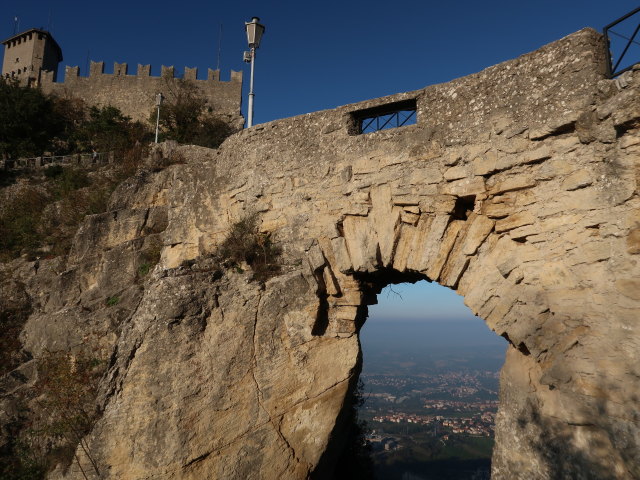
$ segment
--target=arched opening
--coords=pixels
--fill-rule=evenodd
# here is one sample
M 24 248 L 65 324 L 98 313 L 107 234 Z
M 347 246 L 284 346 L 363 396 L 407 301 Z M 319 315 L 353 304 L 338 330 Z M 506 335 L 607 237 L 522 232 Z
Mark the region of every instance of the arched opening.
M 358 417 L 365 430 L 375 478 L 395 479 L 414 478 L 449 478 L 454 479 L 489 478 L 491 457 L 494 440 L 494 422 L 498 404 L 499 371 L 504 361 L 507 342 L 489 329 L 483 320 L 477 317 L 464 305 L 462 297 L 446 287 L 421 280 L 415 283 L 398 283 L 386 285 L 377 296 L 377 304 L 369 307 L 368 318 L 360 332 L 363 364 L 358 395 L 362 397 Z
M 367 469 L 376 475 L 363 478 L 403 479 L 408 478 L 489 478 L 493 445 L 493 425 L 498 406 L 499 371 L 504 362 L 507 341 L 490 330 L 482 319 L 473 315 L 456 291 L 433 282 L 423 273 L 408 271 L 401 272 L 393 268 L 380 268 L 367 272 L 353 272 L 352 277 L 361 293 L 361 302 L 355 316 L 355 327 L 358 334 L 361 353 L 357 368 L 361 376 L 354 397 L 358 410 L 347 443 L 347 454 L 342 456 L 337 471 Z M 355 458 L 360 464 L 352 468 L 344 457 Z M 363 452 L 358 452 L 365 437 L 369 439 Z

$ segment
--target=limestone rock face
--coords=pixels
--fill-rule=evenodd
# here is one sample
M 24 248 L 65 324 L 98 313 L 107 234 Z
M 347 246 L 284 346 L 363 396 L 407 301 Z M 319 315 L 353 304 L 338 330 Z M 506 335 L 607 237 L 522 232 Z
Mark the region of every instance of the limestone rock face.
M 639 240 L 640 236 L 640 71 L 633 72 L 625 89 L 603 78 L 604 44 L 596 31 L 584 30 L 529 54 L 462 79 L 425 89 L 256 126 L 228 139 L 218 151 L 177 146 L 187 163 L 133 178 L 114 193 L 109 213 L 86 219 L 68 259 L 6 266 L 32 299 L 33 311 L 22 334 L 23 349 L 35 358 L 47 349 L 74 349 L 89 338 L 111 358 L 98 398 L 101 416 L 76 453 L 82 465 L 97 468 L 58 467 L 49 478 L 169 479 L 332 478 L 346 422 L 347 399 L 360 371 L 359 331 L 376 293 L 388 283 L 426 279 L 457 290 L 472 311 L 511 343 L 502 375 L 492 479 L 640 478 Z M 249 214 L 258 214 L 261 231 L 270 232 L 283 249 L 281 273 L 261 286 L 248 271 L 208 269 L 206 259 L 224 239 L 234 222 Z M 418 124 L 364 135 L 356 134 L 362 110 L 408 100 L 416 100 Z M 155 242 L 161 243 L 161 259 L 149 275 L 140 280 L 138 264 Z M 6 376 L 2 401 L 9 406 L 12 394 L 24 386 Z M 104 308 L 104 298 L 120 297 L 117 307 Z M 23 375 L 23 383 L 33 381 L 34 372 Z M 155 155 L 169 155 L 169 144 Z

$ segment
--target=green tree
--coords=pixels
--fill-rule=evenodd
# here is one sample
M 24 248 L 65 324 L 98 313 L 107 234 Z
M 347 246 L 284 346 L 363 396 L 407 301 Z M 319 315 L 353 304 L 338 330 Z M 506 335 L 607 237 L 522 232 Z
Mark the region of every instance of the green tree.
M 121 111 L 115 107 L 110 106 L 97 107 L 93 106 L 89 108 L 87 119 L 75 129 L 71 137 L 79 150 L 86 151 L 96 150 L 102 152 L 113 151 L 121 153 L 131 149 L 135 144 L 149 139 L 150 132 L 139 122 L 134 122 L 127 116 L 123 115 Z
M 0 155 L 5 158 L 16 158 L 22 156 L 40 155 L 51 146 L 52 139 L 64 130 L 62 118 L 55 113 L 53 99 L 43 94 L 40 90 L 27 87 L 22 87 L 16 82 L 9 79 L 0 79 Z
M 194 83 L 187 80 L 176 82 L 167 82 L 165 90 L 168 93 L 160 111 L 160 123 L 163 139 L 173 140 L 183 144 L 195 144 L 216 149 L 228 136 L 234 133 L 234 129 L 226 122 L 212 113 L 213 111 Z M 150 120 L 155 126 L 156 118 L 155 110 L 150 116 Z

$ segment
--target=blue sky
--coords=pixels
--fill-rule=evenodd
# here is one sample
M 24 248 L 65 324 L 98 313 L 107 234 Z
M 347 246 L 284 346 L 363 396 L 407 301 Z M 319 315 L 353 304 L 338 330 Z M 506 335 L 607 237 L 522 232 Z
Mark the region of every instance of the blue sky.
M 499 0 L 471 1 L 387 0 L 347 1 L 325 0 L 321 2 L 281 1 L 208 2 L 149 0 L 96 2 L 86 1 L 21 0 L 17 2 L 4 2 L 0 12 L 0 37 L 7 38 L 13 34 L 15 15 L 19 18 L 21 30 L 33 27 L 49 28 L 63 49 L 65 65 L 78 65 L 84 73 L 87 58 L 106 61 L 106 72 L 111 72 L 114 61 L 129 63 L 133 72 L 137 63 L 152 64 L 152 74 L 159 74 L 161 64 L 176 66 L 181 71 L 184 66 L 197 66 L 205 76 L 207 67 L 216 66 L 220 23 L 223 27 L 221 64 L 222 78 L 228 78 L 230 69 L 249 71 L 241 55 L 246 48 L 244 22 L 259 15 L 267 30 L 257 57 L 256 74 L 255 122 L 259 123 L 404 91 L 413 90 L 475 72 L 502 61 L 521 55 L 587 26 L 600 29 L 606 24 L 640 5 L 639 0 L 545 0 L 529 1 Z
M 246 45 L 244 22 L 258 15 L 267 30 L 257 56 L 256 73 L 255 124 L 419 88 L 463 76 L 531 51 L 587 26 L 598 29 L 640 5 L 640 0 L 548 0 L 528 1 L 502 0 L 437 2 L 425 0 L 309 1 L 180 2 L 159 0 L 93 2 L 85 1 L 21 0 L 10 5 L 5 1 L 0 12 L 0 37 L 7 38 L 13 34 L 15 15 L 19 18 L 21 31 L 35 26 L 49 29 L 63 49 L 64 65 L 79 65 L 84 76 L 87 59 L 106 61 L 106 73 L 112 72 L 113 61 L 128 62 L 132 73 L 138 63 L 152 64 L 152 75 L 159 75 L 161 65 L 175 65 L 180 72 L 184 66 L 199 67 L 201 77 L 205 76 L 207 67 L 216 67 L 219 41 L 221 45 L 221 77 L 228 80 L 230 69 L 245 71 L 245 91 L 248 84 L 248 66 L 241 61 Z M 373 318 L 473 319 L 461 298 L 450 290 L 422 282 L 416 286 L 394 287 L 402 293 L 403 301 L 398 304 L 394 295 L 380 294 L 381 305 L 371 308 Z
M 425 281 L 421 281 L 414 284 L 405 283 L 386 287 L 378 296 L 378 304 L 369 307 L 369 319 L 378 322 L 394 322 L 398 320 L 411 321 L 471 321 L 478 320 L 464 304 L 462 297 L 452 290 L 434 283 L 429 283 Z

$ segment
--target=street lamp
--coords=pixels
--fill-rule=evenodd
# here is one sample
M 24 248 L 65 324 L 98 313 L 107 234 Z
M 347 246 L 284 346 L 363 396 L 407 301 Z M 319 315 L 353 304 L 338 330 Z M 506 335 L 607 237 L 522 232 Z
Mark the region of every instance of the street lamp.
M 157 115 L 156 127 L 155 136 L 155 143 L 157 144 L 158 142 L 159 130 L 160 108 L 162 103 L 164 99 L 162 93 L 158 93 L 156 97 Z
M 255 52 L 259 47 L 262 35 L 264 34 L 265 29 L 264 25 L 260 24 L 258 17 L 253 17 L 251 22 L 245 22 L 245 27 L 248 43 L 250 49 L 248 52 L 244 52 L 244 61 L 251 64 L 250 79 L 250 85 L 248 109 L 248 119 L 247 121 L 248 127 L 252 127 L 253 123 L 253 109 L 254 93 L 253 89 L 254 79 L 254 68 Z

